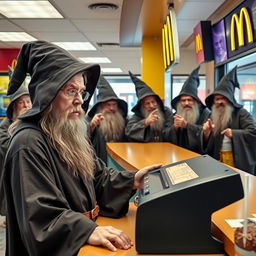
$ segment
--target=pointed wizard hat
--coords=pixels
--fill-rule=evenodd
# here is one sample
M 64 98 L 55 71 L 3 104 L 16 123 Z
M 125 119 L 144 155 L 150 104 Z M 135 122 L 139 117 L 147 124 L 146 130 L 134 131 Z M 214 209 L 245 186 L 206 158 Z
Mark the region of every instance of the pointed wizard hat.
M 10 102 L 7 108 L 6 112 L 8 119 L 12 120 L 13 116 L 13 109 L 15 101 L 20 97 L 24 95 L 29 95 L 29 92 L 27 88 L 23 85 L 21 85 L 19 89 L 14 93 L 10 95 Z M 11 67 L 9 65 L 8 67 L 8 71 L 9 79 L 11 79 L 13 71 Z
M 81 72 L 85 72 L 87 80 L 86 89 L 89 92 L 90 96 L 83 104 L 84 109 L 88 108 L 89 101 L 94 91 L 100 74 L 100 65 L 91 65 L 89 66 L 79 61 L 69 53 L 63 49 L 55 45 L 45 41 L 33 41 L 23 45 L 18 56 L 17 64 L 15 68 L 9 84 L 8 95 L 12 94 L 18 90 L 25 78 L 27 73 L 31 75 L 31 79 L 28 87 L 32 103 L 33 103 L 32 108 L 18 118 L 23 119 L 27 119 L 39 117 L 42 112 L 50 105 L 63 85 L 75 75 Z
M 125 118 L 127 116 L 128 108 L 128 104 L 123 100 L 118 98 L 108 81 L 102 76 L 100 76 L 97 87 L 98 88 L 97 101 L 96 103 L 91 109 L 88 113 L 88 116 L 92 118 L 95 114 L 100 103 L 106 102 L 110 100 L 116 100 L 119 108 L 121 109 L 123 113 L 122 113 Z
M 218 94 L 223 96 L 227 98 L 232 105 L 236 108 L 242 108 L 242 105 L 238 104 L 234 96 L 235 87 L 240 88 L 237 77 L 237 66 L 236 66 L 220 80 L 217 87 L 215 88 L 213 92 L 206 97 L 205 101 L 208 108 L 211 108 L 213 104 L 214 95 L 216 95 Z
M 135 85 L 136 94 L 138 99 L 137 103 L 132 109 L 133 112 L 136 113 L 140 113 L 141 111 L 141 104 L 143 99 L 148 96 L 155 96 L 156 99 L 162 111 L 164 112 L 164 106 L 162 101 L 158 95 L 154 93 L 154 91 L 145 83 L 141 80 L 135 76 L 129 71 L 129 76 L 130 74 L 131 79 Z
M 195 100 L 203 106 L 205 106 L 204 105 L 199 98 L 197 94 L 198 93 L 198 89 L 200 82 L 198 74 L 199 72 L 200 66 L 199 66 L 195 69 L 194 69 L 183 85 L 181 90 L 178 96 L 175 97 L 171 102 L 172 108 L 176 109 L 178 101 L 179 101 L 181 96 L 185 95 L 193 97 Z

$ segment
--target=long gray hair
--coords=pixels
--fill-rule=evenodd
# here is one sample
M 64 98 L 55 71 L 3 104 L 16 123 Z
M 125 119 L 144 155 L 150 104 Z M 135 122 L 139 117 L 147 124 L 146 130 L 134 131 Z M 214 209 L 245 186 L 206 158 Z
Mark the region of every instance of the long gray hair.
M 93 178 L 94 170 L 95 166 L 94 151 L 92 147 L 89 142 L 87 135 L 87 125 L 84 118 L 84 114 L 80 119 L 74 120 L 69 120 L 64 116 L 54 111 L 52 105 L 50 105 L 45 112 L 44 112 L 40 121 L 40 125 L 43 131 L 49 136 L 52 146 L 56 149 L 59 154 L 61 158 L 67 165 L 69 170 L 74 176 L 79 174 L 86 179 L 89 180 Z

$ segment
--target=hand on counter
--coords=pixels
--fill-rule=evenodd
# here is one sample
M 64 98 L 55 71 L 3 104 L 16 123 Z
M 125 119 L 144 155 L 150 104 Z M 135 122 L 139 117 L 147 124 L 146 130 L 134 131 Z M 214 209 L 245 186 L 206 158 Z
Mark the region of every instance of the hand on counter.
M 97 226 L 93 232 L 90 236 L 87 242 L 88 244 L 93 245 L 100 245 L 112 251 L 116 251 L 118 249 L 128 249 L 132 247 L 133 243 L 129 237 L 122 231 L 111 226 Z

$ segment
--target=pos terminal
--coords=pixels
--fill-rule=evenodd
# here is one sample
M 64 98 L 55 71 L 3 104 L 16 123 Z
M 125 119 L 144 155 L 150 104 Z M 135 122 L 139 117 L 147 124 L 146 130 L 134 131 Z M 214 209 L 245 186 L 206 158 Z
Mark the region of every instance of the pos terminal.
M 165 166 L 150 172 L 144 176 L 144 188 L 139 191 L 138 202 L 138 206 L 136 218 L 136 249 L 138 253 L 157 254 L 213 254 L 224 253 L 223 243 L 212 236 L 211 231 L 211 217 L 212 213 L 244 197 L 240 175 L 230 168 L 207 155 L 197 157 L 193 158 Z

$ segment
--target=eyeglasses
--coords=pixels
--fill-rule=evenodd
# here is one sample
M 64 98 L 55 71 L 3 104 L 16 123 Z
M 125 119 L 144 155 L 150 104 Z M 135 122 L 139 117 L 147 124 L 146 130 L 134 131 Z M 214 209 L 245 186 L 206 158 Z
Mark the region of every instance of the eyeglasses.
M 61 89 L 66 96 L 70 98 L 74 98 L 80 96 L 84 101 L 88 100 L 88 99 L 90 95 L 90 93 L 88 91 L 82 90 L 79 91 L 79 90 L 72 88 L 68 88 L 70 89 Z

